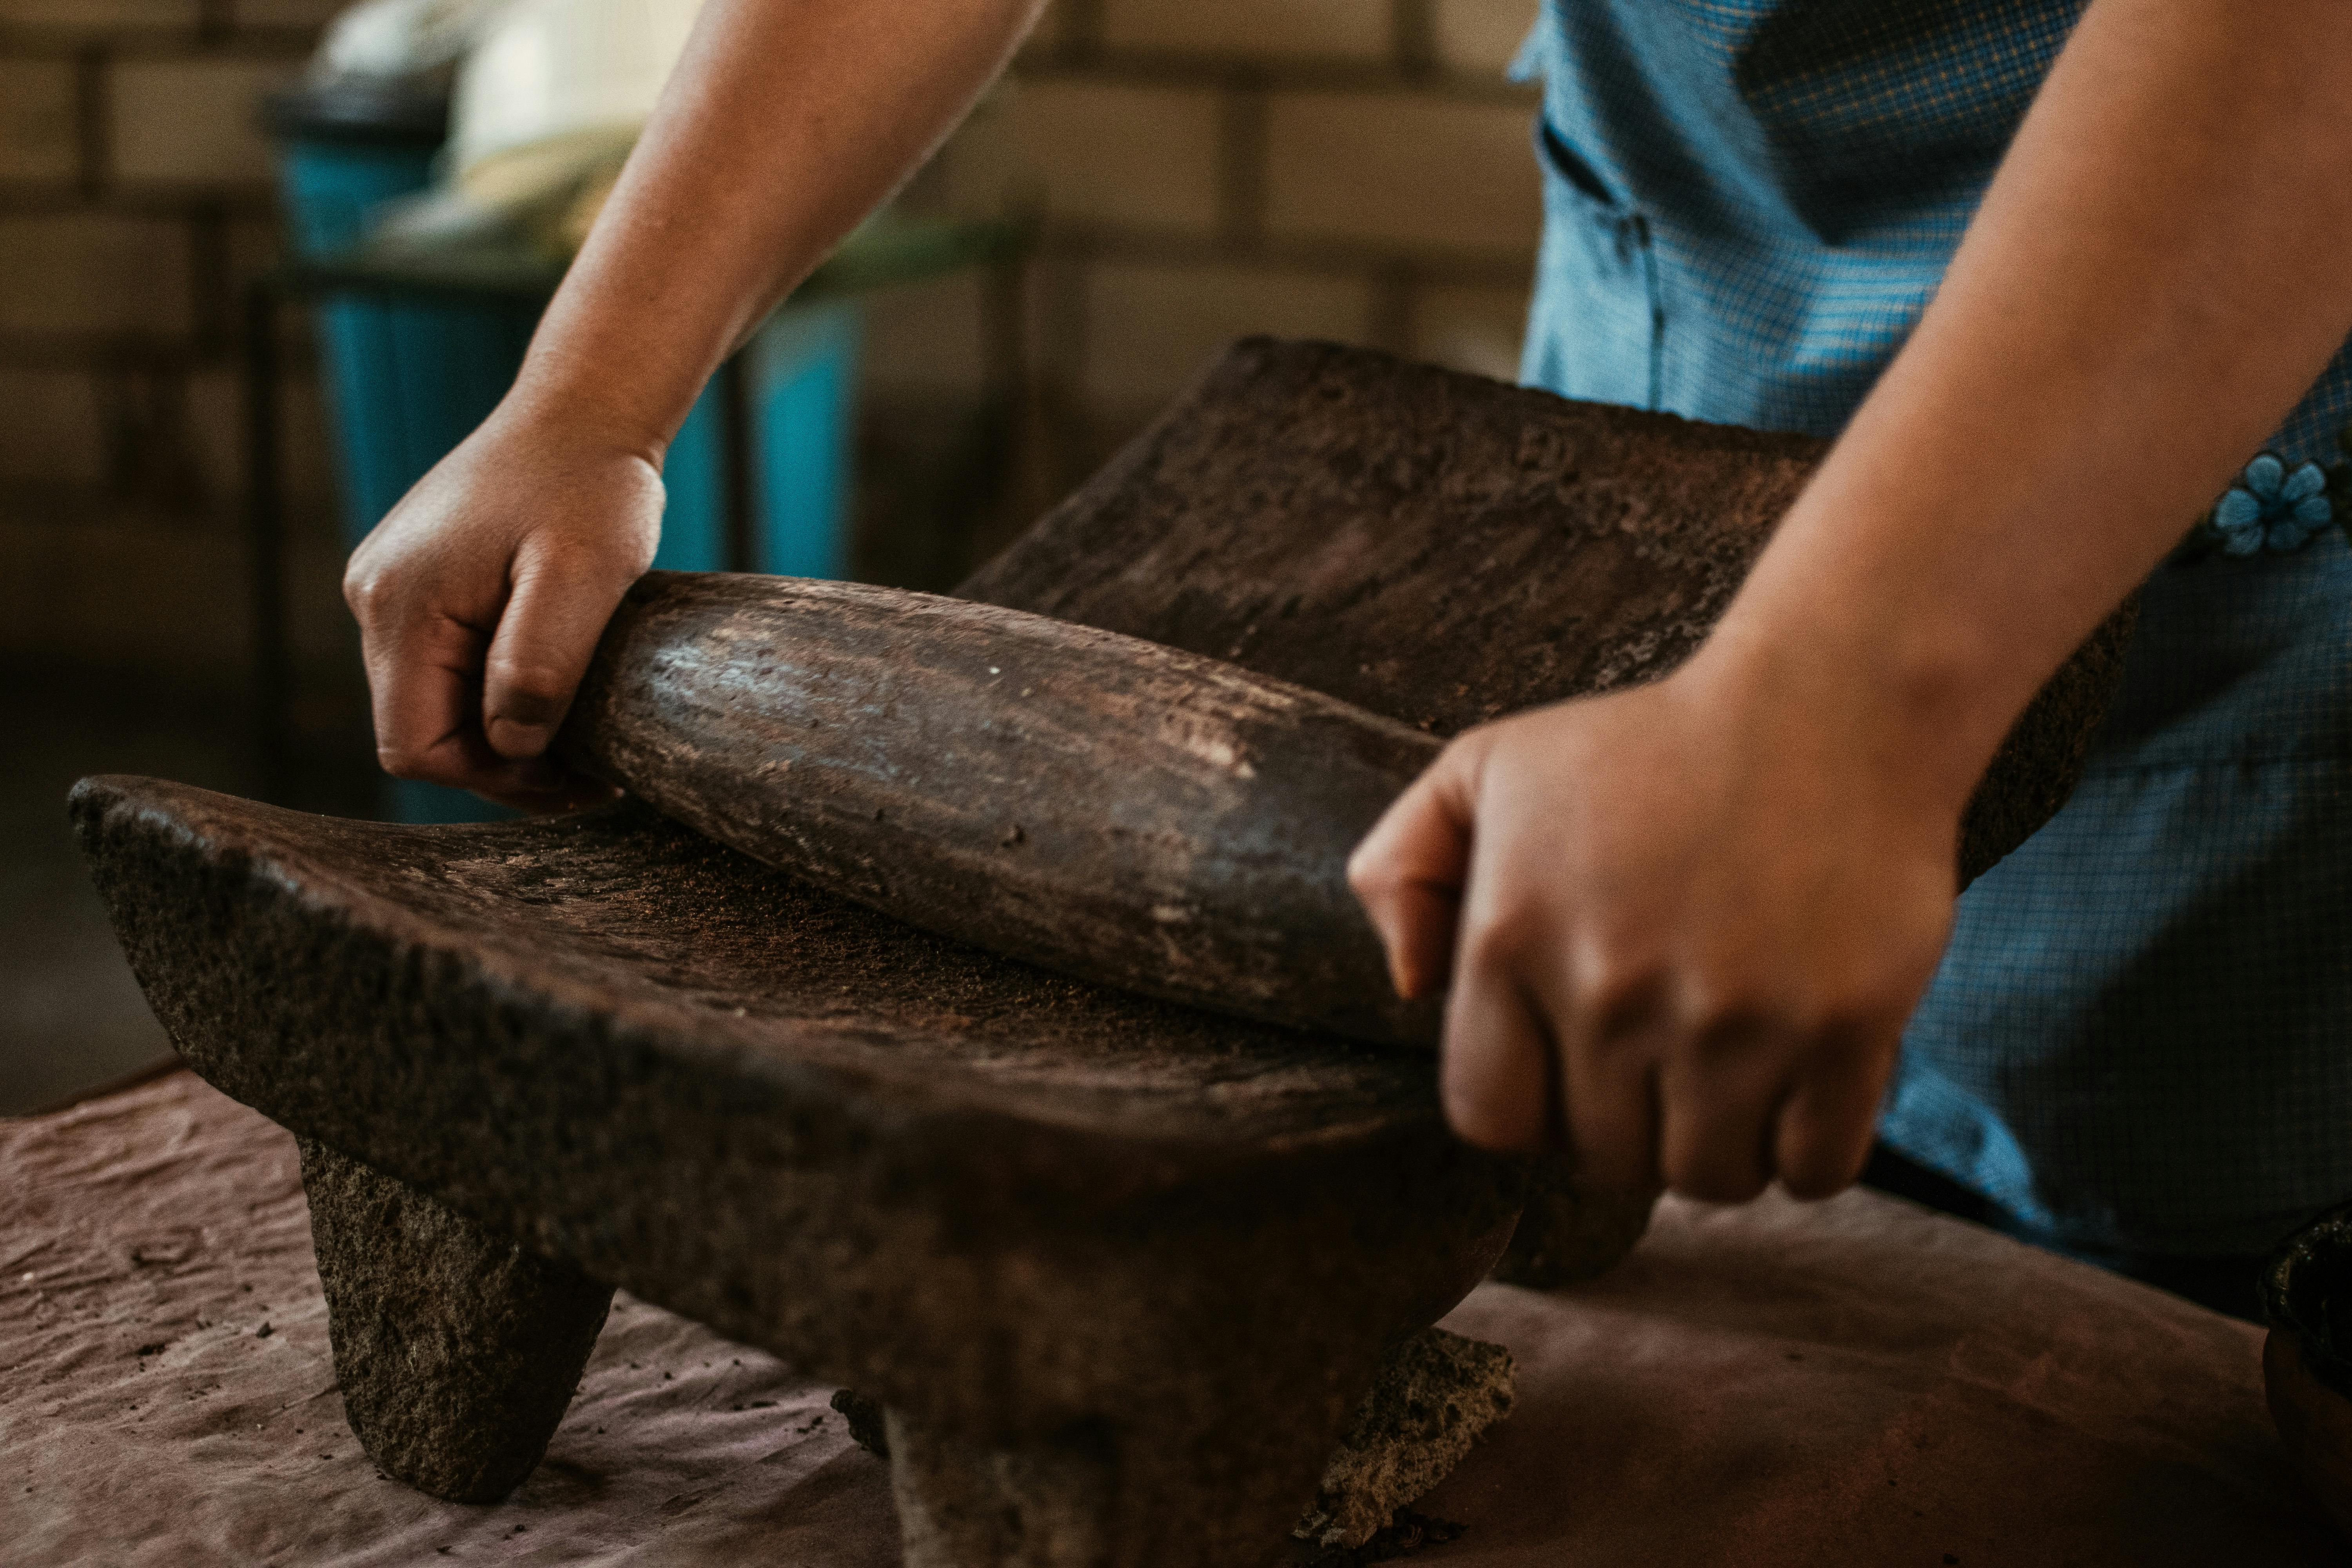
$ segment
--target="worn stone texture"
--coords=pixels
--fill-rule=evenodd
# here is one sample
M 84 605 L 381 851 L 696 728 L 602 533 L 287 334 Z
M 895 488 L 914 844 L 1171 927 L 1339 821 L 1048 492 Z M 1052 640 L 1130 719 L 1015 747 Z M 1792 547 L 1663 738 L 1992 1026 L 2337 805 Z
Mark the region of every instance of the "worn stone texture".
M 1324 1546 L 1360 1547 L 1390 1522 L 1399 1510 L 1419 1498 L 1452 1471 L 1481 1435 L 1507 1415 L 1513 1401 L 1514 1358 L 1504 1347 L 1431 1327 L 1405 1341 L 1383 1359 L 1373 1384 L 1325 1468 L 1314 1504 L 1292 1532 Z
M 542 823 L 417 829 L 305 816 L 168 784 L 90 781 L 76 807 L 133 968 L 190 1063 L 225 1090 L 483 1225 L 913 1415 L 945 1443 L 1015 1452 L 1087 1423 L 1108 1436 L 1124 1497 L 1226 1500 L 1202 1528 L 1121 1540 L 1114 1563 L 1219 1563 L 1288 1528 L 1391 1340 L 1440 1315 L 1488 1269 L 1517 1215 L 1518 1173 L 1447 1135 L 1423 1057 L 1219 1017 L 1075 983 L 919 932 L 776 873 L 633 805 Z
M 134 972 L 181 1051 L 208 1080 L 288 1127 L 503 1236 L 876 1398 L 969 1481 L 973 1455 L 1036 1458 L 1002 1483 L 1059 1510 L 1107 1463 L 1117 1503 L 1050 1538 L 1120 1568 L 1250 1562 L 1296 1520 L 1389 1346 L 1443 1314 L 1501 1255 L 1521 1205 L 1525 1172 L 1450 1137 L 1425 1055 L 1219 1016 L 1067 979 L 919 931 L 762 866 L 633 804 L 541 823 L 416 828 L 308 816 L 155 781 L 96 779 L 76 790 L 74 817 Z M 1512 709 L 1656 676 L 1696 645 L 1820 450 L 1814 444 L 1595 407 L 1333 347 L 1242 343 L 1160 424 L 967 588 L 967 595 L 1230 660 L 1440 735 Z M 2120 643 L 2112 625 L 2042 729 L 2022 726 L 1962 865 L 1979 870 L 2064 793 Z M 927 1486 L 924 1512 L 959 1540 L 957 1491 Z
M 887 1412 L 882 1406 L 849 1389 L 840 1389 L 832 1394 L 829 1407 L 842 1415 L 851 1440 L 874 1456 L 887 1460 L 889 1457 Z
M 1395 996 L 1381 940 L 1345 881 L 1349 853 L 1439 751 L 1432 736 L 1318 692 L 1165 646 L 993 605 L 869 585 L 724 574 L 651 573 L 633 587 L 604 634 L 562 740 L 572 762 L 717 840 L 910 924 L 1097 983 L 1223 1012 L 1375 1040 L 1436 1045 L 1439 1009 Z
M 607 1314 L 614 1289 L 484 1230 L 438 1202 L 307 1138 L 297 1140 L 339 1386 L 351 1426 L 371 1458 L 390 1475 L 438 1499 L 487 1503 L 506 1498 L 535 1468 L 570 1401 Z
M 1007 1449 L 935 1431 L 893 1410 L 887 1418 L 893 1494 L 899 1518 L 907 1568 L 1092 1568 L 1101 1563 L 1145 1560 L 1153 1533 L 1213 1524 L 1230 1499 L 1220 1491 L 1171 1497 L 1157 1487 L 1148 1507 L 1131 1487 L 1106 1433 L 1085 1426 Z M 1206 1561 L 1240 1561 L 1219 1552 Z
M 1656 679 L 1689 656 L 1718 617 L 1826 448 L 1824 442 L 1591 404 L 1338 345 L 1255 339 L 1239 341 L 1145 434 L 959 592 L 1226 659 L 1446 736 L 1507 712 Z M 2069 795 L 2120 668 L 2134 609 L 2129 604 L 2105 622 L 2021 717 L 1968 808 L 1958 858 L 1963 886 L 2019 844 Z

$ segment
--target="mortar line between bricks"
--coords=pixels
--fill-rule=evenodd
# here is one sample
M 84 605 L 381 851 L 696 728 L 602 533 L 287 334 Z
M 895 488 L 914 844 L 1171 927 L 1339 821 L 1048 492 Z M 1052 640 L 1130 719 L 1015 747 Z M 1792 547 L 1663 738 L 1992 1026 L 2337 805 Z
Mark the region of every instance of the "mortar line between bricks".
M 92 46 L 81 49 L 75 58 L 75 130 L 78 195 L 84 200 L 94 200 L 105 195 L 110 155 L 108 54 L 101 47 Z
M 186 217 L 194 207 L 208 205 L 236 218 L 271 218 L 277 214 L 273 194 L 264 184 L 109 186 L 89 193 L 78 183 L 0 184 L 0 218 L 20 219 L 82 216 L 178 219 Z
M 1391 17 L 1391 43 L 1399 70 L 1406 79 L 1420 83 L 1440 78 L 1442 68 L 1436 49 L 1434 16 L 1432 0 L 1392 0 Z
M 317 46 L 317 30 L 280 26 L 246 26 L 210 41 L 197 26 L 82 28 L 0 22 L 0 58 L 69 58 L 94 47 L 123 59 L 181 58 L 282 60 L 294 67 L 305 59 Z
M 230 259 L 229 216 L 221 204 L 206 202 L 199 205 L 189 214 L 190 230 L 189 258 L 191 299 L 196 352 L 200 358 L 225 357 L 235 336 L 237 309 Z
M 1063 223 L 1047 228 L 1038 241 L 1043 254 L 1085 260 L 1191 266 L 1244 266 L 1274 270 L 1365 276 L 1389 268 L 1408 267 L 1419 285 L 1528 286 L 1532 280 L 1534 252 L 1473 254 L 1424 251 L 1358 242 L 1259 238 L 1243 244 L 1217 237 Z
M 1408 261 L 1393 260 L 1375 268 L 1371 280 L 1372 293 L 1368 328 L 1368 342 L 1402 357 L 1412 358 L 1415 331 L 1416 303 L 1420 280 L 1416 268 Z
M 1526 108 L 1531 115 L 1541 96 L 1537 89 L 1500 79 L 1433 69 L 1426 76 L 1411 75 L 1393 63 L 1303 60 L 1276 62 L 1128 51 L 1058 57 L 1048 56 L 1020 63 L 1013 73 L 1017 79 L 1035 81 L 1081 79 L 1118 85 L 1228 89 L 1244 85 L 1268 92 L 1349 92 L 1410 97 L 1424 100 Z
M 130 367 L 144 370 L 181 370 L 198 363 L 194 343 L 176 335 L 150 331 L 0 331 L 0 366 L 21 369 L 55 370 Z
M 1040 59 L 1055 59 L 1073 64 L 1090 62 L 1101 54 L 1103 0 L 1060 0 L 1063 15 L 1055 47 L 1040 55 Z
M 1263 238 L 1265 229 L 1268 113 L 1265 95 L 1252 87 L 1237 83 L 1220 95 L 1217 147 L 1218 229 L 1226 242 L 1251 246 Z

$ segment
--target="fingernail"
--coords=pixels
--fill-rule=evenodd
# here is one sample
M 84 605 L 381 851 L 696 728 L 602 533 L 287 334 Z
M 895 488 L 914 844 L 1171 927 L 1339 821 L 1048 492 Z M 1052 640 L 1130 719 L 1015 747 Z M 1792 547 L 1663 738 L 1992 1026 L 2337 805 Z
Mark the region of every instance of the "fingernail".
M 523 723 L 502 718 L 490 721 L 486 726 L 486 731 L 494 749 L 510 759 L 534 758 L 545 751 L 552 737 L 552 730 L 547 726 Z

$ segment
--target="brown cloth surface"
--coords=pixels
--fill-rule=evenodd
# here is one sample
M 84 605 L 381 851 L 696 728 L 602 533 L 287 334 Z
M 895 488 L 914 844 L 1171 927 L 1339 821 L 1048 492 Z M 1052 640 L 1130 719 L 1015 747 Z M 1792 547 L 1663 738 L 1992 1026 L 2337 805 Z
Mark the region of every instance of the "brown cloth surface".
M 1776 1199 L 1728 1211 L 1669 1202 L 1635 1258 L 1602 1282 L 1550 1296 L 1488 1285 L 1455 1311 L 1447 1326 L 1510 1346 L 1521 1369 L 1516 1415 L 1420 1506 L 1469 1528 L 1424 1560 L 1465 1568 L 1528 1564 L 2305 1564 L 2350 1556 L 2285 1471 L 2262 1399 L 2258 1331 L 2203 1310 L 1879 1195 L 1858 1191 L 1812 1207 Z M 488 1509 L 438 1503 L 378 1477 L 342 1423 L 290 1137 L 183 1072 L 52 1116 L 0 1123 L 0 1563 L 34 1564 L 780 1563 L 858 1568 L 898 1560 L 885 1467 L 851 1446 L 824 1385 L 624 1294 L 541 1468 L 511 1500 Z

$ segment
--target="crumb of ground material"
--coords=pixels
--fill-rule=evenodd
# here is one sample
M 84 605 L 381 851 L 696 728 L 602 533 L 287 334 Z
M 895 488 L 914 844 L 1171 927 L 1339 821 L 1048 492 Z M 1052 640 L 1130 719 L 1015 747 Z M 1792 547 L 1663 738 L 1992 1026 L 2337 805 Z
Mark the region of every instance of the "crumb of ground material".
M 879 1458 L 888 1459 L 889 1454 L 884 1407 L 877 1402 L 867 1399 L 848 1389 L 835 1391 L 830 1401 L 831 1408 L 845 1416 L 849 1436 L 860 1447 Z
M 1424 1547 L 1448 1543 L 1463 1536 L 1465 1525 L 1424 1515 L 1407 1508 L 1399 1510 L 1391 1521 L 1360 1546 L 1297 1547 L 1285 1560 L 1284 1568 L 1360 1568 L 1410 1555 Z
M 1506 1416 L 1512 1403 L 1513 1358 L 1505 1348 L 1432 1328 L 1404 1342 L 1384 1361 L 1369 1393 L 1326 1468 L 1315 1503 L 1294 1529 L 1294 1536 L 1328 1547 L 1363 1548 L 1404 1508 L 1449 1474 L 1482 1433 Z

